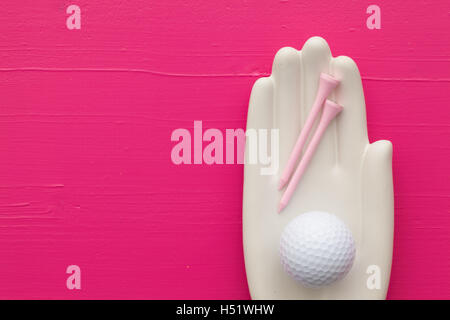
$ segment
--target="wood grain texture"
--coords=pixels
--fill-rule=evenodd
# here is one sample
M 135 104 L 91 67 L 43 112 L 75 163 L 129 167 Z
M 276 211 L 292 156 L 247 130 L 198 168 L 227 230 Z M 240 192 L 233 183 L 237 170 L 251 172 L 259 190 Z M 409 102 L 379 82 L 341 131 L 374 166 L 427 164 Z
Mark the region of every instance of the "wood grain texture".
M 450 73 L 450 45 L 448 38 L 450 3 L 446 1 L 378 1 L 382 16 L 382 30 L 367 30 L 366 23 L 368 3 L 357 1 L 236 1 L 216 2 L 196 0 L 188 1 L 74 1 L 82 9 L 82 30 L 68 30 L 65 24 L 68 2 L 52 0 L 3 1 L 0 13 L 0 226 L 0 298 L 128 298 L 249 299 L 243 260 L 241 227 L 242 193 L 242 165 L 173 165 L 170 158 L 172 130 L 182 127 L 192 130 L 194 120 L 202 120 L 204 128 L 244 128 L 250 90 L 256 78 L 269 74 L 274 53 L 283 46 L 300 47 L 310 36 L 319 35 L 327 40 L 334 55 L 346 54 L 358 62 L 365 91 L 370 141 L 389 138 L 394 146 L 395 233 L 394 257 L 389 299 L 450 298 L 450 145 Z M 82 271 L 82 291 L 66 289 L 66 266 L 78 264 Z

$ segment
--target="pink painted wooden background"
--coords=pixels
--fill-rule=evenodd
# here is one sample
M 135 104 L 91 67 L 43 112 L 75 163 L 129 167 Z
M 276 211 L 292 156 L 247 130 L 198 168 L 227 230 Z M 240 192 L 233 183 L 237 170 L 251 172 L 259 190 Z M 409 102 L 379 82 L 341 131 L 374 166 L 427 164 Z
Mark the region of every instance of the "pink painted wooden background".
M 249 299 L 245 275 L 241 235 L 242 165 L 174 166 L 170 158 L 172 130 L 180 127 L 193 128 L 193 120 L 203 120 L 204 127 L 224 128 L 244 128 L 250 91 L 255 79 L 270 72 L 274 53 L 283 46 L 301 47 L 310 36 L 319 35 L 327 39 L 334 55 L 350 55 L 358 64 L 362 75 L 366 98 L 370 140 L 389 139 L 394 145 L 395 215 L 395 248 L 389 299 L 450 298 L 450 48 L 449 35 L 450 3 L 446 1 L 375 1 L 381 7 L 382 30 L 367 30 L 366 24 L 368 1 L 193 1 L 112 1 L 2 0 L 0 17 L 0 298 L 134 298 Z M 74 2 L 82 9 L 82 29 L 70 31 L 66 27 L 66 7 Z M 78 264 L 82 271 L 82 291 L 66 289 L 66 266 Z

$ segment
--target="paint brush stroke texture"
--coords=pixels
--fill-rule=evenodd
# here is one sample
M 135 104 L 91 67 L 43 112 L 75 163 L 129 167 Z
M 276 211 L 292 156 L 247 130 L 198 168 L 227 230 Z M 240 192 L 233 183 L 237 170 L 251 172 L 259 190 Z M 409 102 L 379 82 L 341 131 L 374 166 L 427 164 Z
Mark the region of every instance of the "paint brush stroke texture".
M 38 1 L 24 0 L 2 2 L 0 49 L 0 298 L 228 298 L 249 299 L 245 275 L 241 237 L 242 165 L 206 165 L 174 166 L 170 159 L 172 130 L 180 127 L 193 130 L 193 120 L 202 120 L 204 128 L 244 128 L 249 95 L 253 81 L 270 73 L 272 58 L 279 48 L 286 46 L 300 47 L 310 36 L 319 35 L 328 40 L 335 55 L 345 54 L 355 59 L 363 77 L 370 140 L 389 139 L 394 144 L 395 242 L 392 276 L 388 298 L 450 298 L 450 257 L 446 254 L 450 247 L 450 146 L 450 97 L 450 46 L 448 38 L 450 4 L 446 1 L 378 1 L 382 17 L 381 30 L 367 30 L 366 25 L 366 3 L 351 1 L 229 1 L 225 2 L 185 1 L 75 1 L 82 11 L 82 30 L 67 30 L 65 23 L 67 2 L 49 0 Z M 82 272 L 82 291 L 66 289 L 66 267 L 73 264 L 80 265 Z

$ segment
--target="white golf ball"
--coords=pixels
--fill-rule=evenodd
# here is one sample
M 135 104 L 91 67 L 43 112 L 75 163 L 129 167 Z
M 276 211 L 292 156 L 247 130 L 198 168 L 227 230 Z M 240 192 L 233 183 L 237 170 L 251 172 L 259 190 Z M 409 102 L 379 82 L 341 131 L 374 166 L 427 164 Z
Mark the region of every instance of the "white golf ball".
M 312 211 L 300 215 L 293 219 L 285 228 L 282 233 L 280 243 L 280 252 L 282 264 L 287 273 L 292 276 L 306 287 L 311 287 L 316 288 L 328 285 L 343 278 L 348 273 L 352 266 L 355 256 L 355 243 L 351 232 L 345 224 L 338 218 L 334 215 L 326 212 Z

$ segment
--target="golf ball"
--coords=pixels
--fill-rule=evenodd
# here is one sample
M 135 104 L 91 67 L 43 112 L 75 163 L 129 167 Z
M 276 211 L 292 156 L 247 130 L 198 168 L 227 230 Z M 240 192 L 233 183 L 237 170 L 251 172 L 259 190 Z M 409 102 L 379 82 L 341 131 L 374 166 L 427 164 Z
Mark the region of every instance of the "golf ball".
M 282 264 L 287 273 L 293 277 L 305 286 L 316 288 L 328 285 L 343 278 L 348 273 L 352 266 L 355 256 L 355 243 L 351 232 L 342 220 L 334 215 L 326 212 L 312 211 L 300 215 L 293 219 L 285 228 L 282 233 L 280 243 L 280 254 Z

